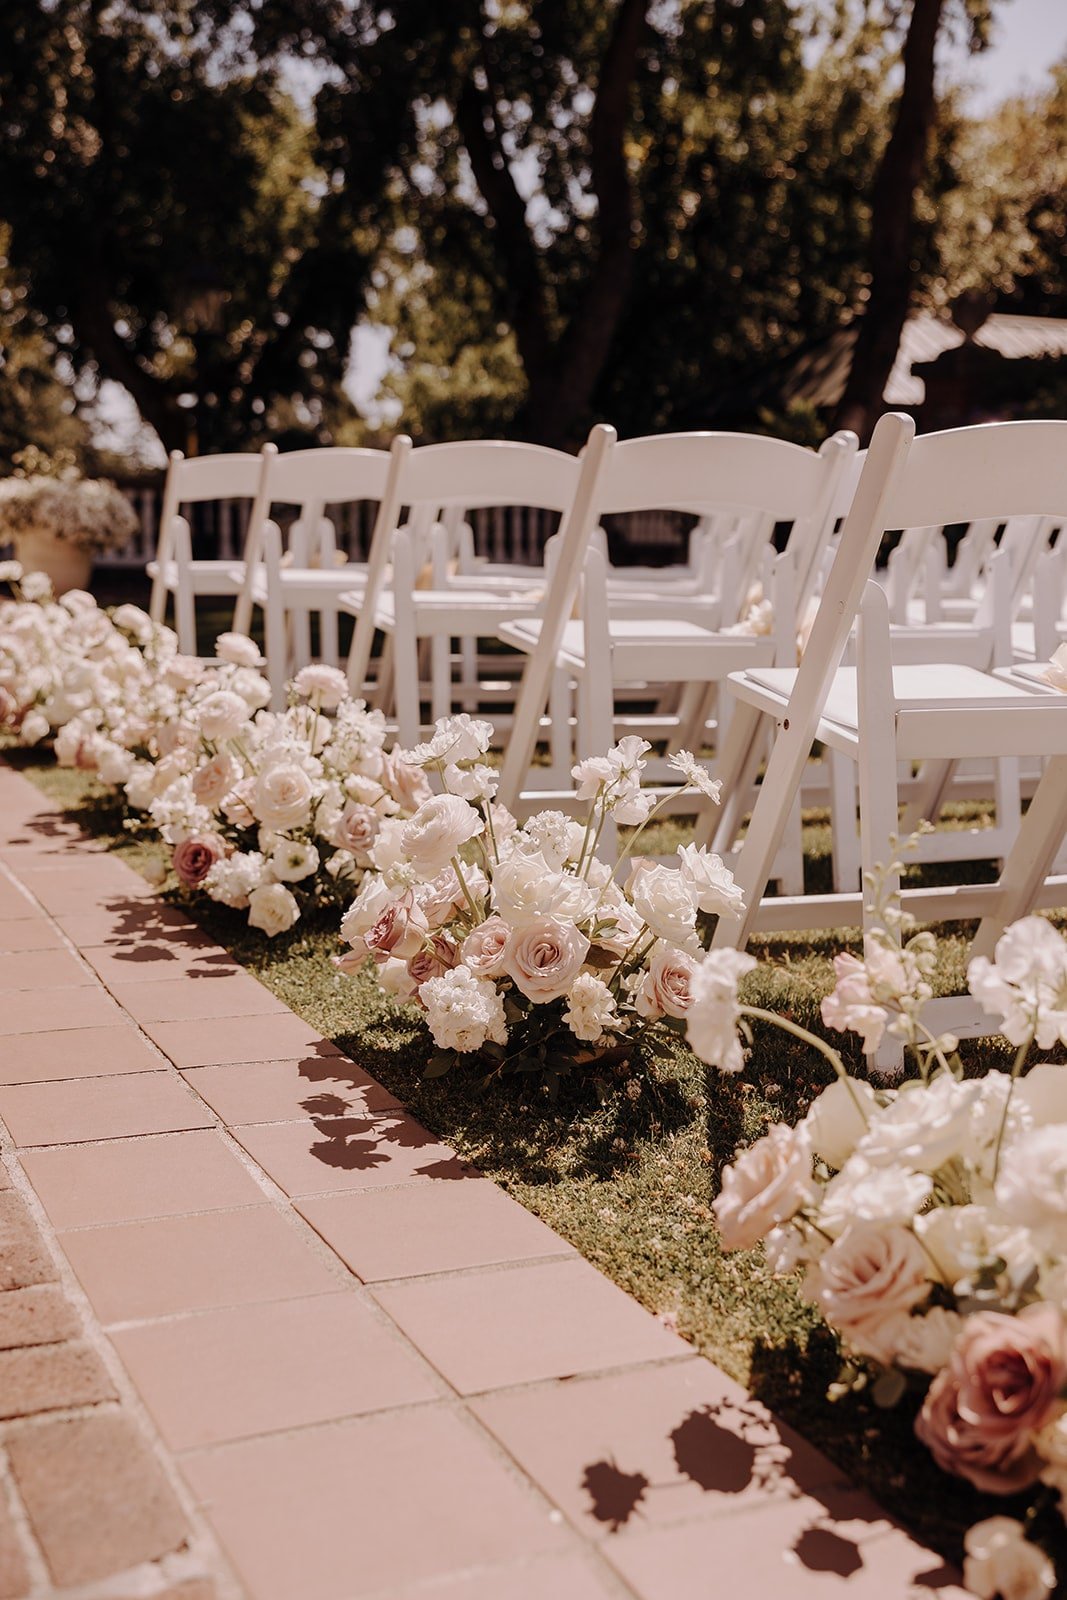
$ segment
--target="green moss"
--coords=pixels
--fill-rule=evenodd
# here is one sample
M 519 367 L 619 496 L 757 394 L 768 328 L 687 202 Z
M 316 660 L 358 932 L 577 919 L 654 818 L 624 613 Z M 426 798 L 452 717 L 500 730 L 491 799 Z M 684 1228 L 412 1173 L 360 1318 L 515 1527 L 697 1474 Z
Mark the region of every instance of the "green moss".
M 835 1342 L 790 1281 L 773 1280 L 759 1252 L 723 1255 L 710 1210 L 722 1167 L 738 1145 L 759 1136 L 772 1120 L 797 1118 L 829 1077 L 828 1065 L 781 1032 L 759 1027 L 744 1073 L 732 1078 L 706 1069 L 687 1052 L 621 1073 L 602 1104 L 587 1085 L 567 1080 L 557 1101 L 513 1079 L 481 1093 L 472 1077 L 454 1073 L 443 1080 L 421 1080 L 430 1042 L 421 1023 L 380 994 L 369 973 L 345 978 L 330 963 L 338 949 L 335 912 L 304 920 L 288 935 L 272 942 L 249 930 L 242 914 L 200 905 L 196 917 L 279 997 L 390 1089 L 434 1132 L 495 1180 L 652 1311 L 665 1316 L 702 1352 L 773 1407 L 935 1548 L 958 1560 L 962 1531 L 979 1517 L 1013 1510 L 1012 1502 L 993 1502 L 939 1473 L 912 1435 L 913 1404 L 881 1412 L 861 1393 L 828 1406 L 824 1396 L 839 1367 Z M 818 1029 L 818 1004 L 832 983 L 831 956 L 857 937 L 829 932 L 778 938 L 755 951 L 774 958 L 750 977 L 748 997 Z M 117 808 L 94 798 L 92 780 L 23 754 L 17 759 L 28 777 L 74 812 L 135 867 L 143 869 L 157 849 L 124 835 Z M 937 986 L 947 993 L 962 984 L 967 929 L 942 935 Z M 1001 1063 L 1004 1052 L 994 1041 L 971 1041 L 963 1050 L 972 1070 Z M 815 871 L 829 853 L 826 818 L 813 815 L 806 828 Z M 1067 1538 L 1051 1513 L 1043 1529 L 1067 1572 Z M 862 1056 L 851 1051 L 856 1071 L 863 1072 Z

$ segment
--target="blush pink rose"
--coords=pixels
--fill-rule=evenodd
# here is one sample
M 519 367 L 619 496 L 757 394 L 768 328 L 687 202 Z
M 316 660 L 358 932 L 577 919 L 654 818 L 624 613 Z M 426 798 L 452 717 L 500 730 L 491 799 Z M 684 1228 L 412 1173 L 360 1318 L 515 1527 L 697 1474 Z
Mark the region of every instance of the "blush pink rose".
M 914 1234 L 899 1225 L 859 1222 L 851 1224 L 813 1266 L 805 1286 L 806 1293 L 819 1307 L 827 1321 L 856 1348 L 888 1364 L 894 1352 L 893 1324 L 929 1296 L 928 1261 Z
M 504 952 L 512 930 L 502 917 L 493 915 L 472 930 L 461 947 L 461 960 L 478 978 L 494 978 L 500 976 L 504 969 Z
M 365 862 L 380 830 L 380 819 L 370 806 L 350 801 L 330 830 L 330 842 L 338 848 L 347 850 Z
M 696 967 L 696 961 L 675 947 L 660 947 L 653 955 L 636 999 L 637 1008 L 640 1014 L 652 1018 L 666 1015 L 675 1018 L 684 1018 L 690 1009 L 692 1002 L 690 983 Z
M 408 960 L 407 969 L 410 978 L 416 988 L 431 978 L 438 977 L 456 966 L 457 952 L 455 945 L 444 935 L 436 934 L 430 936 L 429 943 L 424 944 L 420 950 Z
M 225 751 L 220 751 L 196 770 L 191 779 L 193 794 L 198 802 L 212 810 L 216 809 L 231 791 L 241 776 L 241 768 L 233 756 Z
M 1034 1435 L 1055 1415 L 1067 1378 L 1067 1331 L 1061 1311 L 1051 1303 L 1027 1306 L 1015 1316 L 987 1311 L 967 1317 L 958 1335 L 949 1362 L 931 1385 L 914 1430 L 943 1470 L 966 1479 L 982 1491 L 1009 1495 L 1031 1486 L 1038 1478 L 1043 1464 L 1034 1447 Z
M 538 917 L 512 933 L 505 950 L 504 969 L 524 995 L 536 1003 L 547 1003 L 567 993 L 584 962 L 590 948 L 588 939 L 572 924 L 550 917 Z
M 792 1218 L 813 1195 L 811 1148 L 805 1130 L 778 1123 L 723 1171 L 722 1189 L 712 1206 L 725 1250 L 750 1249 L 774 1227 Z
M 433 792 L 423 769 L 400 759 L 395 751 L 381 754 L 381 769 L 378 775 L 380 783 L 397 801 L 405 811 L 414 812 L 427 800 L 431 798 Z
M 218 836 L 205 834 L 188 838 L 178 843 L 173 849 L 172 866 L 181 883 L 189 889 L 196 889 L 202 884 L 212 866 L 226 854 L 225 844 Z
M 403 960 L 409 960 L 419 951 L 429 932 L 427 920 L 409 890 L 381 913 L 364 937 L 367 950 L 380 962 L 391 956 Z

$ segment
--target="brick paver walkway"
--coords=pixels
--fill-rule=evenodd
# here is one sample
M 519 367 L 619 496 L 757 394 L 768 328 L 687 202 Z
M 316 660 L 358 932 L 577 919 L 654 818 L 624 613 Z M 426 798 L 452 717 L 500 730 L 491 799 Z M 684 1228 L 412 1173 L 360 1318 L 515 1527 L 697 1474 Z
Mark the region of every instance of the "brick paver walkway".
M 0 1132 L 10 1185 L 0 1196 L 0 1518 L 0 1596 L 75 1594 L 86 1600 L 225 1600 L 242 1593 L 256 1600 L 705 1600 L 715 1597 L 960 1597 L 953 1577 L 813 1449 L 411 1118 L 385 1090 L 290 1012 L 118 861 L 102 852 L 16 774 L 0 764 Z

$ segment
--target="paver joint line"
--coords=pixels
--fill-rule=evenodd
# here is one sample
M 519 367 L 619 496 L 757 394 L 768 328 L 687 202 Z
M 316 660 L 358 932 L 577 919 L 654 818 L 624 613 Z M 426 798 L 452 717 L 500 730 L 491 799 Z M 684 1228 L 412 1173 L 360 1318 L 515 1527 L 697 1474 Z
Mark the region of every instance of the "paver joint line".
M 125 1492 L 149 1497 L 125 1554 L 146 1567 L 160 1600 L 450 1600 L 703 1600 L 708 1565 L 745 1581 L 737 1510 L 764 1588 L 778 1597 L 813 1593 L 810 1572 L 783 1559 L 805 1516 L 844 1534 L 859 1518 L 903 1585 L 936 1562 L 826 1461 L 512 1199 L 417 1124 L 391 1094 L 301 1020 L 122 863 L 91 846 L 0 762 L 0 787 L 23 840 L 46 812 L 56 853 L 0 842 L 0 952 L 0 983 L 15 1078 L 0 1071 L 0 1113 L 20 1151 L 14 1191 L 0 1175 L 0 1366 L 53 1375 L 87 1351 L 86 1395 L 73 1407 L 0 1422 L 0 1600 L 3 1592 L 6 1492 L 35 1596 L 57 1581 L 82 1585 L 103 1555 L 58 1528 L 42 1485 L 63 1465 L 96 1460 L 104 1439 L 132 1433 L 149 1464 Z M 708 1459 L 634 1526 L 601 1498 L 604 1463 L 667 1482 L 671 1431 L 685 1425 Z M 780 1463 L 774 1484 L 722 1482 L 718 1455 L 742 1418 Z M 74 1274 L 84 1318 L 73 1331 L 49 1300 Z M 64 1036 L 85 1041 L 86 1070 L 60 1077 Z M 80 1497 L 68 1493 L 64 1529 L 103 1491 L 106 1471 Z M 192 1539 L 208 1558 L 197 1570 L 173 1567 L 175 1547 Z M 32 1236 L 42 1226 L 65 1259 L 62 1281 Z M 216 1555 L 199 1517 L 206 1516 L 240 1579 Z M 331 1060 L 342 1090 L 322 1105 Z M 62 993 L 62 1034 L 45 1000 Z M 91 1519 L 97 1532 L 109 1525 L 106 1497 Z M 4 1295 L 38 1295 L 6 1315 Z M 219 976 L 199 986 L 193 969 Z

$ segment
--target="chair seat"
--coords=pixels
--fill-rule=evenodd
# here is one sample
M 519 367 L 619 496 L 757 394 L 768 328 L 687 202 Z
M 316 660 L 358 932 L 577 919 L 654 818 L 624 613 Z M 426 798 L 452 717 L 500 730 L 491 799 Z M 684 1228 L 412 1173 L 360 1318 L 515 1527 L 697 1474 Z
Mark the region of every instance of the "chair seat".
M 311 608 L 320 597 L 325 603 L 334 604 L 342 594 L 358 590 L 365 581 L 366 568 L 352 564 L 335 568 L 283 567 L 279 569 L 279 587 L 286 599 Z M 261 569 L 253 580 L 253 596 L 257 604 L 264 604 L 269 590 L 265 572 Z
M 194 591 L 201 595 L 227 595 L 236 594 L 242 586 L 244 575 L 243 566 L 215 560 L 194 560 L 181 569 L 189 574 Z M 170 593 L 176 593 L 179 585 L 179 568 L 175 561 L 167 561 L 162 564 L 162 574 L 159 561 L 152 560 L 146 565 L 147 576 L 154 580 L 161 575 L 165 589 Z
M 676 619 L 665 625 L 663 619 L 612 617 L 609 621 L 609 634 L 620 678 L 626 680 L 630 674 L 669 677 L 675 674 L 710 681 L 725 675 L 732 662 L 773 661 L 775 642 L 767 637 L 716 632 L 688 620 Z M 533 653 L 540 636 L 541 618 L 528 617 L 503 625 L 497 632 L 502 640 L 527 654 Z M 560 663 L 578 671 L 585 670 L 584 624 L 574 618 L 566 623 L 560 649 Z
M 1067 747 L 1067 695 L 1058 698 L 1009 676 L 985 673 L 958 662 L 893 667 L 893 688 L 899 756 L 940 758 L 982 755 L 1048 753 Z M 857 669 L 841 667 L 832 681 L 818 729 L 818 738 L 837 749 L 854 750 L 858 736 Z M 797 675 L 796 669 L 753 668 L 729 675 L 730 690 L 744 702 L 773 715 L 787 708 Z M 1015 714 L 1009 719 L 1000 714 L 1009 710 Z

